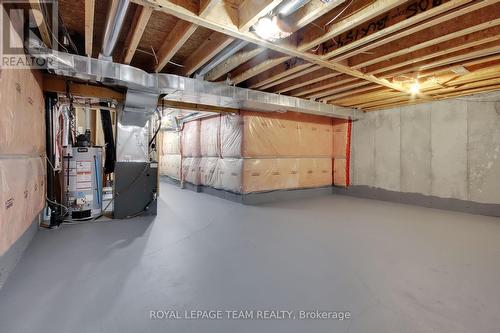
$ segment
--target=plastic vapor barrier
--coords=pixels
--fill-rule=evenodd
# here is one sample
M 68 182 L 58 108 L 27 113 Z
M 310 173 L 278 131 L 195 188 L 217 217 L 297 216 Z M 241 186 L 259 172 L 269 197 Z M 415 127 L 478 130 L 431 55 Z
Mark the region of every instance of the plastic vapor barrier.
M 200 171 L 200 167 L 201 157 L 182 157 L 182 176 L 183 180 L 195 185 L 201 185 L 200 176 L 201 178 Z
M 200 161 L 199 171 L 200 175 L 200 184 L 202 185 L 214 187 L 218 188 L 218 180 L 216 172 L 216 169 L 219 158 L 215 157 L 202 157 Z
M 46 173 L 44 160 L 39 157 L 31 158 L 0 159 L 0 256 L 25 232 L 45 205 L 45 177 Z
M 243 159 L 243 176 L 242 193 L 261 192 L 282 189 L 288 189 L 309 188 L 327 186 L 331 186 L 332 174 L 332 169 L 331 158 L 271 158 L 267 159 Z
M 44 98 L 41 86 L 42 76 L 40 72 L 26 69 L 0 69 L 0 212 L 0 256 L 4 253 L 28 228 L 45 205 L 45 181 L 46 177 L 44 156 L 45 152 L 45 113 Z
M 162 154 L 165 155 L 180 155 L 181 153 L 181 145 L 180 140 L 181 136 L 181 132 L 168 131 L 164 131 L 166 132 L 163 132 L 163 137 Z
M 347 181 L 347 167 L 348 121 L 291 112 L 283 113 L 265 113 L 242 111 L 240 115 L 227 114 L 185 123 L 182 137 L 182 180 L 197 185 L 202 185 L 236 193 L 248 193 L 330 186 L 335 176 L 336 183 L 345 185 Z M 202 157 L 196 154 L 198 147 Z
M 163 155 L 161 156 L 160 167 L 160 175 L 164 176 L 168 176 L 177 180 L 181 180 L 181 171 L 182 171 L 181 167 L 182 159 L 181 155 Z
M 29 70 L 11 69 L 1 69 L 0 74 L 0 154 L 10 155 L 29 154 L 43 154 L 45 151 L 45 133 L 44 100 L 43 93 L 41 87 L 41 74 L 37 72 Z
M 270 114 L 266 113 L 252 112 L 244 111 L 243 116 L 244 129 L 243 129 L 242 156 L 247 157 L 331 157 L 333 140 L 332 133 L 331 118 L 290 112 L 284 113 L 274 113 Z
M 221 155 L 223 158 L 230 157 L 241 157 L 242 138 L 243 136 L 243 118 L 239 115 L 233 115 L 230 114 L 221 116 L 220 129 L 220 145 Z
M 243 169 L 244 159 L 236 158 L 225 158 L 218 160 L 216 170 L 217 179 L 217 183 L 214 187 L 228 191 L 236 193 L 243 193 L 243 186 L 242 182 L 243 176 Z
M 200 134 L 200 152 L 201 156 L 206 157 L 216 157 L 220 156 L 218 147 L 219 145 L 220 116 L 215 116 L 213 117 L 201 119 Z
M 183 157 L 201 157 L 200 140 L 200 132 L 201 122 L 198 120 L 185 123 L 183 128 L 182 135 L 181 144 L 182 142 L 181 150 Z

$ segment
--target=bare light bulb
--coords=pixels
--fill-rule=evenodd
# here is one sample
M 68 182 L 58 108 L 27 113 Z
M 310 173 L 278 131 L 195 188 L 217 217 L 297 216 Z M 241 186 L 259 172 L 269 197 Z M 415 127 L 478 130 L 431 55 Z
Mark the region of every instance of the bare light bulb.
M 278 29 L 278 28 L 275 23 L 270 17 L 263 17 L 258 20 L 258 21 L 254 26 L 255 32 L 257 35 L 263 39 L 268 40 L 272 38 L 276 33 Z
M 410 90 L 411 94 L 415 95 L 419 93 L 420 89 L 420 84 L 417 82 L 416 82 L 411 85 Z

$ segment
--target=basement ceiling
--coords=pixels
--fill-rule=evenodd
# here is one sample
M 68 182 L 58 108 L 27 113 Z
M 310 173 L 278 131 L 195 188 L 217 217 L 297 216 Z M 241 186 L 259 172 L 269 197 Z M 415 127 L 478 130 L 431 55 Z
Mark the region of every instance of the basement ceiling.
M 131 65 L 152 72 L 156 71 L 191 76 L 234 40 L 248 41 L 247 45 L 207 73 L 204 78 L 211 81 L 226 81 L 241 87 L 294 96 L 342 106 L 359 108 L 367 111 L 500 89 L 500 0 L 414 0 L 410 1 L 394 0 L 312 0 L 284 19 L 293 33 L 286 38 L 269 42 L 259 37 L 249 29 L 259 18 L 267 15 L 283 1 L 223 0 L 134 0 L 129 7 L 114 55 L 114 61 L 124 63 L 129 52 Z M 97 57 L 102 44 L 106 16 L 111 0 L 59 0 L 59 13 L 78 50 L 68 49 L 72 53 L 85 54 L 85 44 L 92 43 L 92 56 Z M 85 6 L 93 3 L 95 11 L 85 13 Z M 94 30 L 91 34 L 85 31 L 86 20 Z M 418 93 L 411 89 L 416 83 L 420 84 Z M 135 46 L 133 40 L 139 41 Z

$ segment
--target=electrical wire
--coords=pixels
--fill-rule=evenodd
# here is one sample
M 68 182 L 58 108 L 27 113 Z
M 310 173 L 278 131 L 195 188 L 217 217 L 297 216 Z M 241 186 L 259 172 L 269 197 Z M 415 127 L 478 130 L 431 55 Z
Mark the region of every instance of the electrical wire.
M 350 0 L 352 1 L 347 5 L 333 18 L 324 25 L 324 29 L 334 21 L 341 15 L 353 4 L 354 0 Z

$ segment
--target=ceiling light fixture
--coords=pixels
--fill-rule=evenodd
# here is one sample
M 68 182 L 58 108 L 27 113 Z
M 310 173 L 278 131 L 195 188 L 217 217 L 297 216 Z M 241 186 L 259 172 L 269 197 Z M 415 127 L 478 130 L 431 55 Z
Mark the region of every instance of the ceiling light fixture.
M 253 31 L 261 38 L 263 39 L 272 41 L 285 38 L 291 35 L 291 33 L 287 28 L 283 21 L 276 15 L 271 17 L 267 16 L 261 17 L 253 27 Z
M 414 95 L 418 94 L 420 90 L 420 85 L 418 81 L 416 81 L 411 85 L 410 90 L 411 94 Z

